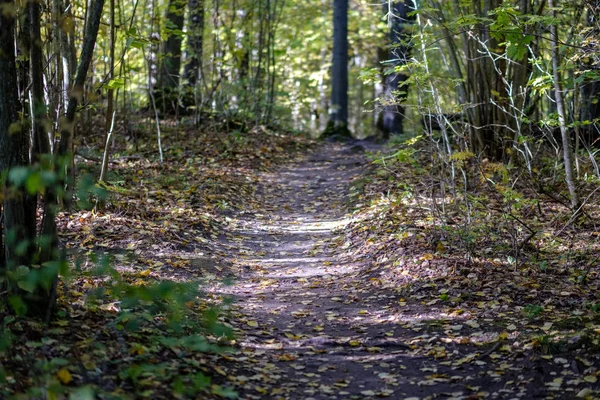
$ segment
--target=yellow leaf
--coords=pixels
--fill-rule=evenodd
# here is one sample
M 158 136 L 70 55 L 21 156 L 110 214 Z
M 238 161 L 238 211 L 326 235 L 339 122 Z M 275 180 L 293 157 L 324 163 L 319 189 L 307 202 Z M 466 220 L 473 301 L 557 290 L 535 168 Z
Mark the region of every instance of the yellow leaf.
M 251 327 L 258 327 L 258 323 L 255 321 L 248 321 L 247 324 Z
M 285 336 L 293 340 L 298 340 L 303 336 L 295 334 L 288 332 L 284 332 Z
M 70 372 L 67 369 L 63 368 L 62 368 L 56 374 L 59 380 L 64 384 L 69 384 L 72 380 L 72 376 Z
M 221 368 L 217 366 L 217 367 L 214 368 L 216 372 L 220 374 L 220 375 L 227 376 L 227 373 Z
M 269 391 L 265 388 L 259 386 L 255 386 L 255 390 L 260 393 L 263 394 L 267 394 L 268 392 Z
M 588 375 L 584 377 L 584 381 L 591 383 L 596 383 L 597 381 L 597 377 L 593 375 Z
M 90 361 L 87 361 L 83 363 L 84 368 L 86 368 L 86 370 L 92 370 L 96 369 L 96 364 L 94 362 Z
M 296 359 L 296 356 L 291 354 L 284 354 L 279 357 L 280 362 L 281 361 L 292 361 Z

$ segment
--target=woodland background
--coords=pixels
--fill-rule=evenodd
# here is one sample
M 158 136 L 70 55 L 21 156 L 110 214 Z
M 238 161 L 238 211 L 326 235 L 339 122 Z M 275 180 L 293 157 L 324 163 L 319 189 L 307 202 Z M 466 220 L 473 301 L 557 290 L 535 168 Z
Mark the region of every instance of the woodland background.
M 141 285 L 146 269 L 130 273 L 111 267 L 120 246 L 130 250 L 159 233 L 163 241 L 181 241 L 183 227 L 202 227 L 210 238 L 218 213 L 241 208 L 252 190 L 248 171 L 285 164 L 292 153 L 316 146 L 309 138 L 323 135 L 331 140 L 352 141 L 348 137 L 388 142 L 387 150 L 372 158 L 380 170 L 357 185 L 387 198 L 380 213 L 390 221 L 414 207 L 421 210 L 431 254 L 451 251 L 469 262 L 488 260 L 515 268 L 534 268 L 537 274 L 557 271 L 582 291 L 576 305 L 591 315 L 580 326 L 592 332 L 599 307 L 595 282 L 597 277 L 598 151 L 600 107 L 600 2 L 595 0 L 309 1 L 273 0 L 92 0 L 0 1 L 0 167 L 2 182 L 0 289 L 2 324 L 0 370 L 1 394 L 61 392 L 74 380 L 63 359 L 38 355 L 24 356 L 27 345 L 46 353 L 60 342 L 47 336 L 66 334 L 59 325 L 83 310 L 94 314 L 94 324 L 145 325 L 160 313 L 160 345 L 171 341 L 203 351 L 216 351 L 232 332 L 218 321 L 216 307 L 204 304 L 196 286 L 157 277 Z M 203 374 L 192 379 L 197 390 L 233 397 L 226 387 L 208 385 Z M 20 363 L 44 372 L 42 381 L 6 369 Z M 110 225 L 124 215 L 132 218 L 130 230 L 109 233 Z M 543 305 L 523 304 L 524 313 L 535 318 L 545 310 Z M 110 305 L 130 303 L 129 312 L 115 317 Z M 191 301 L 203 303 L 195 317 L 186 313 Z M 136 382 L 143 370 L 123 374 Z M 199 324 L 204 336 L 188 335 Z M 175 380 L 172 386 L 183 393 L 184 384 Z M 147 267 L 162 262 L 148 256 Z M 131 234 L 129 244 L 118 240 Z M 378 182 L 376 189 L 365 182 Z

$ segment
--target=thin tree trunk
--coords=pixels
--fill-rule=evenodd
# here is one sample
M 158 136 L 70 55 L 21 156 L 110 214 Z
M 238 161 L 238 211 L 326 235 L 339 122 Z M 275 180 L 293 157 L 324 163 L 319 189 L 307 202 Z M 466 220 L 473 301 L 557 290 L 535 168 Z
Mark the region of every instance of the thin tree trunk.
M 105 148 L 104 150 L 99 181 L 101 182 L 105 181 L 106 175 L 108 168 L 110 152 L 109 149 L 109 137 L 112 133 L 112 126 L 114 125 L 115 115 L 113 114 L 114 106 L 114 89 L 109 88 L 107 92 L 107 105 L 105 125 Z M 109 80 L 114 79 L 115 57 L 115 0 L 110 0 L 110 22 L 109 45 L 109 71 L 108 76 Z
M 29 1 L 28 6 L 30 25 L 30 36 L 32 41 L 30 52 L 31 68 L 30 72 L 31 80 L 31 84 L 33 119 L 33 130 L 34 160 L 38 158 L 37 156 L 50 153 L 50 146 L 45 124 L 46 120 L 47 112 L 44 96 L 43 69 L 44 64 L 41 43 L 42 45 L 40 22 L 40 5 L 34 1 Z
M 61 137 L 58 152 L 59 155 L 66 155 L 72 150 L 71 145 L 74 128 L 74 123 L 78 102 L 83 97 L 84 86 L 87 75 L 92 59 L 94 49 L 99 29 L 104 4 L 104 0 L 95 0 L 92 10 L 91 10 L 87 28 L 83 41 L 83 45 L 79 64 L 74 82 L 69 94 L 69 100 L 65 117 L 65 122 L 61 129 Z
M 30 36 L 32 40 L 32 45 L 30 54 L 31 64 L 31 90 L 32 94 L 34 125 L 33 123 L 34 160 L 40 160 L 42 155 L 50 155 L 50 144 L 46 128 L 47 110 L 44 98 L 42 41 L 40 24 L 41 16 L 41 6 L 36 2 L 31 0 L 28 4 L 30 23 Z M 56 192 L 54 187 L 48 187 L 43 199 L 43 216 L 40 235 L 44 240 L 40 241 L 44 247 L 38 249 L 39 253 L 38 264 L 42 265 L 46 262 L 56 258 L 55 252 L 58 244 L 55 216 Z M 37 288 L 35 303 L 29 303 L 30 308 L 34 307 L 37 314 L 41 314 L 45 311 L 47 320 L 53 305 L 58 275 L 56 271 L 52 271 L 53 277 L 48 276 L 52 281 L 45 282 L 47 289 Z M 35 209 L 33 213 L 35 218 Z
M 563 154 L 565 169 L 565 179 L 569 192 L 571 200 L 571 207 L 574 212 L 578 210 L 580 203 L 573 172 L 572 154 L 570 140 L 566 124 L 566 119 L 565 110 L 559 71 L 559 55 L 557 31 L 555 22 L 550 23 L 550 31 L 552 51 L 552 65 L 554 81 L 555 97 L 556 105 L 560 128 L 563 147 Z M 551 10 L 552 17 L 556 19 L 556 13 L 554 9 L 554 0 L 548 0 L 548 5 Z

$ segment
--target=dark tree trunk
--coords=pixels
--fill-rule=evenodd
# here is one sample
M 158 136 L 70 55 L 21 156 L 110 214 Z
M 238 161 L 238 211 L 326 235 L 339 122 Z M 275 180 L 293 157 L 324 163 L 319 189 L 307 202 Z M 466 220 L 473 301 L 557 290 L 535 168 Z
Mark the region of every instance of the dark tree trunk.
M 189 12 L 188 21 L 188 43 L 186 55 L 187 61 L 185 68 L 185 77 L 189 85 L 194 86 L 200 77 L 200 68 L 203 52 L 204 11 L 204 0 L 189 0 L 188 5 Z
M 410 58 L 411 44 L 411 25 L 414 23 L 416 16 L 410 13 L 414 10 L 412 6 L 408 4 L 408 0 L 393 3 L 390 10 L 387 1 L 384 5 L 385 14 L 389 13 L 390 29 L 389 35 L 390 49 L 388 55 L 389 68 L 393 69 L 407 64 Z M 382 121 L 380 127 L 385 138 L 387 138 L 391 135 L 398 135 L 403 133 L 404 108 L 401 103 L 406 100 L 408 88 L 405 83 L 408 78 L 405 74 L 393 72 L 385 75 L 384 86 L 384 96 L 386 104 L 383 109 Z
M 100 24 L 105 0 L 96 0 L 93 6 L 83 41 L 83 46 L 74 82 L 69 94 L 69 100 L 64 124 L 61 128 L 61 139 L 59 145 L 59 155 L 65 155 L 69 153 L 71 149 L 71 144 L 74 128 L 74 121 L 79 100 L 83 94 L 85 81 L 91 62 Z
M 348 55 L 348 0 L 334 0 L 333 20 L 334 24 L 333 45 L 333 63 L 331 81 L 331 102 L 329 114 L 328 131 L 333 131 L 330 133 L 348 134 Z
M 598 137 L 600 136 L 598 130 L 600 115 L 600 81 L 588 81 L 581 86 L 581 109 L 580 118 L 582 122 L 588 121 L 594 123 L 581 126 L 582 135 L 587 144 L 597 144 Z
M 50 154 L 50 144 L 46 129 L 46 123 L 47 111 L 44 96 L 43 71 L 43 56 L 41 44 L 42 44 L 40 24 L 41 15 L 40 6 L 37 2 L 32 1 L 28 3 L 30 22 L 30 33 L 32 40 L 32 44 L 30 56 L 31 64 L 31 89 L 33 102 L 34 122 L 33 130 L 34 150 L 34 160 L 39 161 L 42 155 Z M 44 200 L 44 216 L 41 234 L 48 236 L 49 244 L 47 249 L 41 249 L 41 253 L 40 264 L 50 260 L 50 254 L 55 249 L 57 242 L 54 209 L 53 205 L 55 197 L 55 192 L 54 188 L 48 188 Z
M 167 28 L 170 32 L 166 41 L 162 44 L 161 59 L 161 65 L 158 86 L 160 90 L 173 92 L 179 87 L 179 77 L 181 65 L 181 52 L 182 38 L 181 34 L 184 24 L 185 0 L 170 0 L 166 18 Z
M 30 63 L 29 53 L 31 46 L 31 38 L 29 29 L 30 25 L 30 17 L 28 13 L 22 13 L 18 22 L 17 45 L 17 59 L 18 67 L 17 71 L 18 75 L 18 90 L 19 98 L 23 100 L 20 102 L 21 106 L 22 120 L 26 121 L 30 111 L 27 93 L 29 85 L 29 76 L 31 61 Z
M 27 132 L 23 129 L 18 115 L 20 104 L 18 94 L 18 82 L 15 55 L 15 40 L 14 36 L 15 20 L 11 13 L 1 12 L 0 17 L 0 172 L 6 171 L 11 168 L 29 166 L 29 140 Z M 31 200 L 19 188 L 11 187 L 10 182 L 2 182 L 3 202 L 4 248 L 3 261 L 0 265 L 4 268 L 11 268 L 21 265 L 28 265 L 31 254 L 28 250 L 18 252 L 19 245 L 26 242 L 31 246 L 35 235 L 35 219 L 31 217 L 32 208 L 30 204 Z M 15 1 L 0 0 L 0 10 L 16 6 Z
M 44 63 L 43 58 L 42 49 L 40 21 L 40 5 L 34 1 L 28 2 L 30 25 L 29 29 L 32 42 L 30 52 L 31 69 L 30 73 L 31 79 L 31 88 L 33 104 L 33 141 L 34 155 L 33 159 L 36 160 L 38 155 L 50 153 L 49 140 L 45 130 L 45 123 L 47 112 L 44 97 L 43 74 L 43 67 Z
M 582 125 L 580 131 L 587 144 L 596 144 L 600 135 L 600 131 L 598 130 L 600 117 L 600 80 L 596 79 L 587 79 L 581 86 L 581 98 L 580 121 L 594 122 L 591 124 Z M 593 33 L 596 37 L 600 35 L 600 0 L 590 0 L 586 3 L 587 9 L 587 25 L 593 28 Z M 600 75 L 600 57 L 596 49 L 589 45 L 587 48 L 583 49 L 585 61 L 582 62 L 581 69 L 592 71 Z
M 502 161 L 504 153 L 504 139 L 512 140 L 508 126 L 508 119 L 500 107 L 506 108 L 506 88 L 496 69 L 505 71 L 505 60 L 498 56 L 496 63 L 490 55 L 478 58 L 477 54 L 487 54 L 491 51 L 499 53 L 503 53 L 502 47 L 491 34 L 489 24 L 481 23 L 478 27 L 480 38 L 479 43 L 475 42 L 471 45 L 469 58 L 467 63 L 471 64 L 470 70 L 473 74 L 466 76 L 474 105 L 474 118 L 473 122 L 476 136 L 473 140 L 473 149 L 476 154 L 483 154 L 494 161 Z M 474 2 L 476 15 L 482 18 L 487 18 L 489 12 L 499 7 L 502 2 L 498 0 L 487 0 L 482 3 Z

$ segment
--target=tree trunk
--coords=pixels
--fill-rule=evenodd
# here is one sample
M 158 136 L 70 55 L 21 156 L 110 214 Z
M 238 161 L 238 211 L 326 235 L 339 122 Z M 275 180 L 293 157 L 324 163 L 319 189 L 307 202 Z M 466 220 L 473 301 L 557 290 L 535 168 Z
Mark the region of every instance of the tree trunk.
M 560 128 L 563 147 L 563 154 L 565 169 L 565 179 L 569 192 L 571 200 L 571 208 L 576 213 L 580 204 L 579 198 L 575 183 L 573 172 L 572 154 L 570 140 L 566 124 L 566 116 L 560 79 L 559 70 L 559 53 L 557 31 L 556 26 L 553 21 L 550 25 L 550 31 L 552 51 L 552 67 L 553 73 L 556 105 Z M 554 18 L 556 18 L 556 14 L 553 0 L 548 0 L 548 5 Z
M 166 41 L 162 44 L 161 59 L 161 63 L 158 86 L 159 90 L 174 92 L 179 86 L 179 79 L 181 64 L 181 50 L 182 38 L 181 33 L 183 29 L 184 21 L 185 4 L 184 0 L 170 0 L 166 17 L 166 22 L 169 35 Z
M 347 128 L 348 120 L 348 35 L 348 0 L 334 0 L 333 21 L 334 25 L 333 42 L 333 63 L 331 81 L 331 102 L 329 116 L 328 128 L 332 128 L 334 134 L 339 134 L 346 135 L 349 133 Z
M 389 26 L 390 47 L 388 55 L 389 68 L 393 69 L 407 64 L 410 58 L 411 45 L 410 41 L 411 37 L 411 30 L 410 26 L 414 23 L 415 15 L 408 15 L 414 10 L 412 6 L 407 3 L 411 0 L 407 0 L 400 2 L 396 2 L 392 4 L 387 2 L 384 5 L 385 13 L 388 14 Z M 398 135 L 403 133 L 404 108 L 401 104 L 407 97 L 407 86 L 404 84 L 408 78 L 406 74 L 395 72 L 385 75 L 384 88 L 386 105 L 384 107 L 381 128 L 386 139 L 391 135 Z
M 73 85 L 70 89 L 68 105 L 64 123 L 61 129 L 61 137 L 59 145 L 59 155 L 67 155 L 71 150 L 71 144 L 74 128 L 74 122 L 79 99 L 83 96 L 84 86 L 87 75 L 92 59 L 94 49 L 99 29 L 104 4 L 104 0 L 96 0 L 91 11 L 87 28 L 83 41 L 83 45 L 79 63 L 75 79 Z
M 18 85 L 15 55 L 15 18 L 12 13 L 0 12 L 0 173 L 15 167 L 24 167 L 29 165 L 29 140 L 27 132 L 23 129 L 18 115 L 19 109 Z M 4 248 L 3 261 L 0 265 L 4 268 L 13 268 L 20 265 L 28 265 L 31 254 L 28 249 L 32 246 L 35 235 L 35 213 L 33 218 L 29 215 L 32 211 L 29 203 L 30 199 L 23 193 L 23 189 L 11 186 L 10 182 L 2 182 L 3 202 Z M 11 7 L 16 7 L 15 2 L 8 0 L 0 0 L 0 9 L 4 10 Z M 28 243 L 23 252 L 22 243 Z
M 597 144 L 599 138 L 598 121 L 600 118 L 600 80 L 594 77 L 583 82 L 580 92 L 581 105 L 579 118 L 581 122 L 586 122 L 591 124 L 582 125 L 580 129 L 583 139 L 587 145 Z M 593 71 L 593 75 L 600 74 L 599 57 L 597 50 L 593 45 L 593 40 L 583 50 L 583 60 L 581 63 L 581 70 L 588 71 Z M 596 37 L 600 36 L 600 0 L 589 0 L 586 5 L 587 7 L 587 25 L 593 29 L 591 37 Z
M 46 130 L 47 111 L 44 96 L 43 70 L 44 64 L 42 49 L 41 29 L 40 24 L 41 15 L 40 4 L 34 1 L 29 1 L 28 6 L 30 24 L 29 29 L 32 42 L 30 51 L 31 71 L 30 69 L 33 118 L 33 134 L 34 160 L 40 159 L 38 155 L 50 153 L 50 145 L 48 136 Z
M 187 62 L 185 66 L 185 77 L 189 85 L 191 86 L 195 85 L 200 77 L 200 67 L 203 54 L 203 42 L 204 20 L 204 0 L 188 0 L 188 8 L 189 12 L 188 19 L 188 42 L 186 54 Z
M 98 180 L 101 182 L 105 181 L 108 170 L 110 152 L 109 149 L 109 141 L 112 130 L 113 123 L 115 118 L 113 114 L 114 110 L 114 90 L 110 87 L 107 92 L 107 104 L 105 124 L 104 151 L 101 166 L 101 172 Z M 108 79 L 113 80 L 114 79 L 115 59 L 115 0 L 110 0 L 110 21 L 109 44 L 109 68 Z
M 28 5 L 30 24 L 30 35 L 32 42 L 30 54 L 31 66 L 31 89 L 33 105 L 33 133 L 34 149 L 33 160 L 38 162 L 42 159 L 41 155 L 50 155 L 50 144 L 47 132 L 47 110 L 44 98 L 42 41 L 40 24 L 41 16 L 40 4 L 31 0 Z M 35 263 L 40 265 L 57 258 L 56 252 L 58 244 L 55 217 L 55 207 L 56 191 L 54 187 L 48 187 L 43 198 L 43 216 L 40 235 L 43 240 L 38 241 L 44 246 L 36 250 L 39 256 Z M 47 319 L 52 308 L 58 277 L 57 270 L 44 270 L 45 280 L 29 298 L 28 306 L 31 312 L 41 315 L 45 312 Z M 31 212 L 35 224 L 36 217 L 37 195 L 33 200 L 34 208 Z

